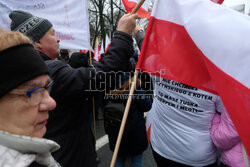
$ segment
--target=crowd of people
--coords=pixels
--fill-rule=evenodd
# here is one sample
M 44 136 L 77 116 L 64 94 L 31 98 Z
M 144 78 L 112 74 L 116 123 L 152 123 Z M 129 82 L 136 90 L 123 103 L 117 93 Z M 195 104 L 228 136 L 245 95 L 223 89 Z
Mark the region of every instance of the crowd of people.
M 10 31 L 0 30 L 0 66 L 1 70 L 0 97 L 0 166 L 7 165 L 11 166 L 86 167 L 94 167 L 98 166 L 95 145 L 95 135 L 93 131 L 93 97 L 104 97 L 100 91 L 111 92 L 111 94 L 126 94 L 129 83 L 126 88 L 118 89 L 133 77 L 126 73 L 134 70 L 138 59 L 134 50 L 132 35 L 134 35 L 140 49 L 141 48 L 145 33 L 136 24 L 137 14 L 126 14 L 120 19 L 115 33 L 104 57 L 99 61 L 90 62 L 88 55 L 80 52 L 72 54 L 69 59 L 67 52 L 61 51 L 64 61 L 57 59 L 60 52 L 59 46 L 60 40 L 56 35 L 52 23 L 48 20 L 23 11 L 12 11 L 9 16 L 11 20 Z M 149 75 L 146 80 L 140 81 L 135 95 L 145 94 L 152 89 L 154 98 L 133 99 L 129 115 L 129 120 L 127 124 L 127 133 L 124 134 L 117 160 L 115 167 L 124 166 L 124 162 L 128 157 L 132 158 L 132 167 L 141 167 L 143 152 L 150 146 L 158 167 L 217 167 L 218 156 L 220 151 L 221 165 L 231 167 L 243 167 L 245 160 L 250 160 L 249 156 L 244 158 L 244 153 L 240 138 L 219 96 L 173 80 L 152 77 L 152 82 Z M 113 133 L 108 133 L 110 148 L 113 152 L 118 130 Z M 105 101 L 103 105 L 117 102 L 125 104 L 127 100 L 118 98 L 110 101 Z M 114 86 L 96 88 L 104 82 Z M 124 71 L 119 77 L 111 73 Z M 153 86 L 145 87 L 145 82 L 151 82 Z M 192 111 L 186 110 L 185 106 L 194 107 Z M 147 112 L 146 123 L 144 117 L 144 112 Z M 202 96 L 190 96 L 190 94 L 198 94 Z M 176 105 L 181 103 L 183 107 Z

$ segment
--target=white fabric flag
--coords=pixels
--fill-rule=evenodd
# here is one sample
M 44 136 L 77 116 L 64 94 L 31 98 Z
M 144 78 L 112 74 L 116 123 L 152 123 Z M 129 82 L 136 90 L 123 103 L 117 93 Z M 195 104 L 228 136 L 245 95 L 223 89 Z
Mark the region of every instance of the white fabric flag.
M 100 54 L 101 54 L 105 53 L 106 49 L 107 49 L 111 42 L 107 34 L 106 33 L 105 44 L 105 49 L 103 45 L 103 39 L 102 41 Z
M 95 55 L 94 58 L 97 62 L 98 60 L 100 55 L 99 46 L 99 41 L 97 37 L 96 39 L 95 51 Z
M 0 1 L 0 27 L 4 29 L 10 29 L 10 25 L 11 21 L 9 17 L 9 13 L 14 10 L 22 10 L 30 13 L 36 16 L 48 19 L 52 23 L 57 35 L 60 40 L 60 48 L 71 49 L 90 49 L 90 42 L 88 7 L 87 0 L 69 0 L 71 1 L 63 0 L 38 0 L 34 1 L 28 0 L 9 0 L 7 1 Z

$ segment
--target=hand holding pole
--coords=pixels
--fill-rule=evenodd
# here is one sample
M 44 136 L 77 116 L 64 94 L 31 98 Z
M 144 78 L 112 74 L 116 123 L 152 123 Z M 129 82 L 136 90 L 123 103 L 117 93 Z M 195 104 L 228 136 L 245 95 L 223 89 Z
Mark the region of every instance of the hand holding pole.
M 136 83 L 139 72 L 138 70 L 135 70 L 134 80 L 133 80 L 131 88 L 129 94 L 129 98 L 128 98 L 124 113 L 120 128 L 118 136 L 115 147 L 114 153 L 112 158 L 110 167 L 114 167 L 116 160 L 120 145 L 121 141 L 125 126 L 128 114 L 132 100 L 132 99 L 136 85 Z M 135 7 L 131 13 L 131 14 L 135 14 L 137 11 L 141 6 L 144 2 L 146 0 L 140 0 L 136 7 Z

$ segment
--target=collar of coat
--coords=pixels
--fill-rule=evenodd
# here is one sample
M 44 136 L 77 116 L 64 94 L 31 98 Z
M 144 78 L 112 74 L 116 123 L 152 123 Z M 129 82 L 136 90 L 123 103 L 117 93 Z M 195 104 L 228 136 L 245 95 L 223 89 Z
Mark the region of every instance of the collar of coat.
M 42 138 L 37 138 L 33 137 L 23 136 L 12 134 L 9 133 L 4 131 L 0 131 L 0 145 L 16 150 L 22 153 L 37 153 L 42 154 L 48 152 L 53 152 L 59 149 L 60 147 L 57 143 L 51 140 L 46 139 Z
M 23 136 L 12 134 L 9 133 L 4 131 L 0 131 L 0 164 L 12 164 L 9 166 L 27 166 L 33 162 L 34 161 L 45 166 L 56 167 L 60 166 L 54 159 L 51 155 L 51 152 L 53 152 L 59 149 L 60 147 L 58 144 L 53 141 L 41 138 L 37 138 L 33 137 Z

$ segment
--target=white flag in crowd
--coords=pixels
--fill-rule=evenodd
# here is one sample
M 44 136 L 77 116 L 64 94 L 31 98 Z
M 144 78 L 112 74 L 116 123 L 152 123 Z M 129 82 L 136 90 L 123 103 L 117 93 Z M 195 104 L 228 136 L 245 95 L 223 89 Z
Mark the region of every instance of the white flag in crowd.
M 56 31 L 56 35 L 60 38 L 60 48 L 71 49 L 90 49 L 89 23 L 88 8 L 87 0 L 38 0 L 34 1 L 28 0 L 7 0 L 5 1 L 0 1 L 0 27 L 4 29 L 10 29 L 10 25 L 11 21 L 9 17 L 9 13 L 14 10 L 22 10 L 30 13 L 36 16 L 45 18 L 49 20 L 53 25 Z
M 98 38 L 96 38 L 95 52 L 95 54 L 94 58 L 97 62 L 99 59 L 100 55 L 100 51 L 99 42 Z
M 106 33 L 105 44 L 105 49 L 103 44 L 104 40 L 102 40 L 101 49 L 100 54 L 101 54 L 105 53 L 107 49 L 111 42 L 107 34 Z

